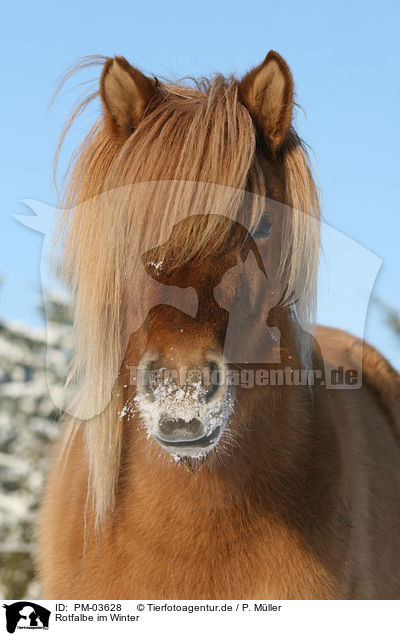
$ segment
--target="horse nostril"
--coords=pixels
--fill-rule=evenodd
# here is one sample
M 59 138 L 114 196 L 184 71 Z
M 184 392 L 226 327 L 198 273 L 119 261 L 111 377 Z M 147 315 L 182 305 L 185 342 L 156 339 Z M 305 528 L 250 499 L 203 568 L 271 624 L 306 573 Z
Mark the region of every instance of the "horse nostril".
M 155 376 L 155 364 L 159 358 L 159 353 L 152 350 L 148 350 L 143 355 L 139 363 L 137 373 L 136 383 L 142 395 L 145 394 L 151 401 L 155 400 L 154 392 L 156 387 Z
M 154 401 L 154 381 L 152 377 L 152 374 L 154 366 L 154 361 L 150 361 L 143 370 L 143 387 L 152 401 Z
M 219 365 L 215 361 L 211 361 L 207 364 L 209 364 L 209 384 L 208 389 L 205 396 L 205 401 L 208 402 L 216 395 L 223 380 L 221 376 L 221 370 Z

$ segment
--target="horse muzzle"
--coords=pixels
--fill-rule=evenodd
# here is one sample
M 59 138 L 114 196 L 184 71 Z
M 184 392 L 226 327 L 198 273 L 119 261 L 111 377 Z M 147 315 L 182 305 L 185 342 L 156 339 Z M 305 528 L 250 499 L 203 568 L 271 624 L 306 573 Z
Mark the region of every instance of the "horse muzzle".
M 139 365 L 140 376 L 142 381 L 138 384 L 136 401 L 141 415 L 148 432 L 164 450 L 175 456 L 184 457 L 201 457 L 216 447 L 225 429 L 232 411 L 233 401 L 232 395 L 226 382 L 226 366 L 219 354 L 211 353 L 206 356 L 203 365 L 182 364 L 167 368 L 160 355 L 155 352 L 146 352 Z

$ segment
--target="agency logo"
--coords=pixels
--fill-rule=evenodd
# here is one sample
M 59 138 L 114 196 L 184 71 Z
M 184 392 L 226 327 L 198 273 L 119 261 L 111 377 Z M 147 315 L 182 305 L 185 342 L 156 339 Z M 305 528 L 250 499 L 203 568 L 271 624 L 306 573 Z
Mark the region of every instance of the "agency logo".
M 324 256 L 317 287 L 318 235 L 312 215 L 265 197 L 226 186 L 178 180 L 134 183 L 108 190 L 63 212 L 69 220 L 68 235 L 59 230 L 59 243 L 53 241 L 59 210 L 38 201 L 23 200 L 35 215 L 14 215 L 18 221 L 42 234 L 41 276 L 43 285 L 49 290 L 49 260 L 55 267 L 64 262 L 66 279 L 76 280 L 82 273 L 83 281 L 72 292 L 71 299 L 80 333 L 74 364 L 67 383 L 54 383 L 52 347 L 48 347 L 46 367 L 49 393 L 56 407 L 76 419 L 87 421 L 103 413 L 117 389 L 118 381 L 129 376 L 129 383 L 135 386 L 141 366 L 128 356 L 130 344 L 144 342 L 142 333 L 154 333 L 154 338 L 161 337 L 154 325 L 180 325 L 176 332 L 164 332 L 172 339 L 169 356 L 172 367 L 179 364 L 174 342 L 183 351 L 189 350 L 190 333 L 198 333 L 205 347 L 213 347 L 212 333 L 217 340 L 222 360 L 231 368 L 246 368 L 256 365 L 264 383 L 289 386 L 308 385 L 322 385 L 327 389 L 359 389 L 362 383 L 362 341 L 368 304 L 382 260 L 327 224 L 321 225 Z M 343 307 L 349 317 L 348 330 L 361 341 L 347 353 L 333 356 L 330 339 L 314 327 L 315 296 L 318 290 L 318 319 L 321 324 L 343 324 Z M 47 302 L 51 294 L 43 298 L 48 324 L 47 341 L 52 343 L 51 307 Z M 79 255 L 65 260 L 63 236 Z M 82 227 L 95 239 L 81 242 Z M 236 374 L 232 385 L 244 386 L 242 376 Z M 251 385 L 260 385 L 256 377 Z M 100 226 L 93 219 L 102 219 Z M 206 369 L 212 369 L 208 360 Z
M 5 604 L 3 606 L 6 612 L 6 626 L 8 633 L 14 634 L 16 629 L 48 629 L 49 621 L 51 612 L 47 609 L 37 604 L 30 601 L 19 601 L 9 605 Z

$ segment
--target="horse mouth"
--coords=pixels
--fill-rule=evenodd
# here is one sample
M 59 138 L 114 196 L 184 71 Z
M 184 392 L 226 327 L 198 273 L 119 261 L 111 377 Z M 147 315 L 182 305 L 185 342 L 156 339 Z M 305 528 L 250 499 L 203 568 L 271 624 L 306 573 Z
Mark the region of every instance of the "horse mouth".
M 164 448 L 173 454 L 182 455 L 195 455 L 201 452 L 206 452 L 215 446 L 221 435 L 223 426 L 219 425 L 213 429 L 211 433 L 202 437 L 194 439 L 167 441 L 155 435 L 154 436 L 157 442 Z

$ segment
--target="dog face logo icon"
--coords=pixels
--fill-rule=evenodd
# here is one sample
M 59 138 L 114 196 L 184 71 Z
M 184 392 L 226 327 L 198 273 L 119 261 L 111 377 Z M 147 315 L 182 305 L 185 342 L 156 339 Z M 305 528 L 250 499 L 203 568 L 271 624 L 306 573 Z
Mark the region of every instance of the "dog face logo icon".
M 51 612 L 47 609 L 35 603 L 28 601 L 20 601 L 9 605 L 5 604 L 3 606 L 6 611 L 6 626 L 8 633 L 13 634 L 16 629 L 48 629 L 49 619 Z

